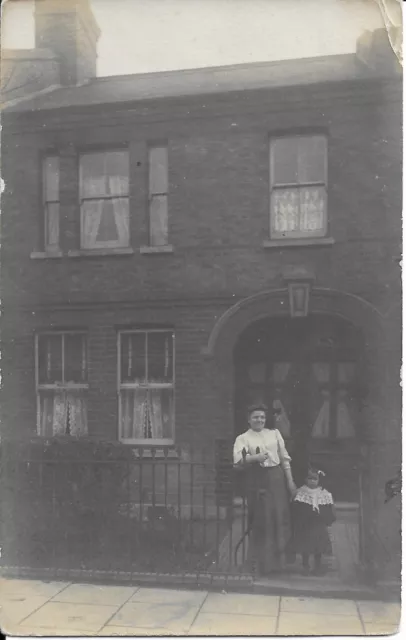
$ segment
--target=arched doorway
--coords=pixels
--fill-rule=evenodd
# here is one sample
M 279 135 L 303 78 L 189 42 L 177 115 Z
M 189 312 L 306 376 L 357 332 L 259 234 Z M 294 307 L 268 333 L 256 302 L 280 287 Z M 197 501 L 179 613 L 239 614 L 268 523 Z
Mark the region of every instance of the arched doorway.
M 313 314 L 305 318 L 266 317 L 249 324 L 238 337 L 233 350 L 234 368 L 234 388 L 235 435 L 246 430 L 246 409 L 253 402 L 262 402 L 278 410 L 281 416 L 278 427 L 284 436 L 293 460 L 292 467 L 296 482 L 302 484 L 308 463 L 315 464 L 326 473 L 326 483 L 338 502 L 358 502 L 358 458 L 361 435 L 359 397 L 359 381 L 362 377 L 363 338 L 360 331 L 349 322 L 340 317 L 323 314 Z
M 201 351 L 210 362 L 211 413 L 217 434 L 221 433 L 231 451 L 230 441 L 245 425 L 239 398 L 243 392 L 237 382 L 238 349 L 245 333 L 258 322 L 279 322 L 297 326 L 299 334 L 305 335 L 304 327 L 330 320 L 329 328 L 340 325 L 345 333 L 337 329 L 338 346 L 332 353 L 345 354 L 347 346 L 353 345 L 354 360 L 346 360 L 354 363 L 355 378 L 350 386 L 350 392 L 339 385 L 332 403 L 336 403 L 342 393 L 350 393 L 356 418 L 353 426 L 357 437 L 328 439 L 323 442 L 314 437 L 308 438 L 308 446 L 319 468 L 326 467 L 336 502 L 357 502 L 356 470 L 359 446 L 363 442 L 358 477 L 361 492 L 358 510 L 350 506 L 348 512 L 357 514 L 358 524 L 352 523 L 350 548 L 354 548 L 354 530 L 359 529 L 360 539 L 359 562 L 368 564 L 376 555 L 377 542 L 374 533 L 379 527 L 398 526 L 398 520 L 383 512 L 383 486 L 399 464 L 401 441 L 399 425 L 398 373 L 399 347 L 396 341 L 396 326 L 389 321 L 368 301 L 355 294 L 328 288 L 311 287 L 307 318 L 290 318 L 288 289 L 273 289 L 256 293 L 235 303 L 217 319 L 210 332 L 207 344 Z M 239 361 L 243 364 L 248 352 L 242 346 Z M 331 380 L 342 378 L 337 366 Z M 288 445 L 292 451 L 295 442 L 288 439 Z M 347 505 L 341 504 L 340 511 L 347 510 Z M 307 338 L 302 344 L 311 345 Z M 304 377 L 303 385 L 310 384 Z M 282 344 L 281 333 L 278 340 Z

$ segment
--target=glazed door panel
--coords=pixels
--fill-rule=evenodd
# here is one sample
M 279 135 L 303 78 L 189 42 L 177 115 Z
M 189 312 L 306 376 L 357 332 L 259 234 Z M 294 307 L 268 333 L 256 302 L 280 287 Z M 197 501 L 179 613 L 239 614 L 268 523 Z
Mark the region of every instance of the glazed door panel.
M 292 457 L 292 468 L 297 483 L 302 483 L 309 463 L 315 464 L 326 473 L 326 484 L 334 493 L 336 500 L 352 502 L 358 499 L 357 459 L 358 448 L 356 435 L 358 420 L 354 389 L 356 367 L 353 361 L 336 358 L 293 361 L 269 359 L 248 363 L 236 368 L 236 432 L 241 433 L 247 428 L 246 415 L 247 407 L 254 402 L 264 402 L 269 408 L 273 407 L 280 410 L 280 418 L 277 425 L 284 437 Z M 270 427 L 273 419 L 270 415 Z

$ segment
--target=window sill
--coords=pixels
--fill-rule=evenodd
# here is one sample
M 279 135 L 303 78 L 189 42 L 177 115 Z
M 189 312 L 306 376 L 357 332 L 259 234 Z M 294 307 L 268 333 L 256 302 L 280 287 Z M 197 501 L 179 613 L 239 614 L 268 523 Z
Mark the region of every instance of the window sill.
M 270 248 L 298 247 L 313 246 L 332 246 L 335 242 L 334 238 L 330 237 L 324 237 L 320 238 L 291 238 L 281 239 L 267 240 L 263 242 L 263 247 L 267 249 Z
M 135 449 L 134 456 L 136 460 L 151 460 L 153 459 L 162 461 L 169 460 L 179 460 L 180 458 L 178 451 L 175 450 L 175 448 L 168 448 L 166 455 L 164 449 L 158 445 L 153 446 L 155 447 L 144 448 L 143 452 L 141 457 L 136 450 L 139 448 L 135 445 L 131 445 Z
M 157 441 L 145 443 L 145 441 L 136 441 L 133 439 L 120 439 L 121 444 L 132 447 L 135 459 L 158 459 L 163 460 L 168 459 L 179 459 L 179 452 L 176 448 L 174 442 L 169 440 L 163 441 Z M 142 455 L 140 455 L 140 450 L 142 450 Z
M 170 438 L 164 439 L 147 439 L 125 438 L 120 438 L 119 441 L 124 444 L 129 445 L 135 448 L 141 448 L 146 450 L 151 448 L 156 449 L 157 447 L 163 449 L 167 449 L 175 447 L 174 441 Z
M 169 253 L 173 253 L 173 246 L 171 245 L 164 245 L 160 246 L 144 246 L 140 247 L 140 253 L 143 254 L 150 254 Z
M 99 249 L 91 249 L 71 250 L 67 252 L 68 257 L 92 257 L 120 255 L 130 255 L 134 254 L 134 250 L 130 247 L 125 248 Z
M 35 252 L 31 252 L 30 257 L 32 259 L 48 259 L 59 258 L 63 257 L 63 255 L 62 251 L 45 252 L 41 252 L 33 251 Z

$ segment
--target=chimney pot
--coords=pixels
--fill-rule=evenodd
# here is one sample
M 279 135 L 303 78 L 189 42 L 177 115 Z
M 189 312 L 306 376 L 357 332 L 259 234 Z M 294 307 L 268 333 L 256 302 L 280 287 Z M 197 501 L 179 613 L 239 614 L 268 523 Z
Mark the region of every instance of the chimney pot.
M 371 69 L 376 72 L 390 75 L 399 73 L 401 68 L 397 57 L 391 45 L 386 28 L 382 28 L 372 31 L 366 31 L 358 38 L 356 50 L 358 58 Z

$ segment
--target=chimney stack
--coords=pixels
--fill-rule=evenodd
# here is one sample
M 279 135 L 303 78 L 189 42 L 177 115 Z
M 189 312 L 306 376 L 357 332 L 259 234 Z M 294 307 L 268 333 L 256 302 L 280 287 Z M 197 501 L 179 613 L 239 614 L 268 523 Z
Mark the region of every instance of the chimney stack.
M 401 71 L 401 65 L 396 53 L 392 47 L 386 28 L 381 28 L 372 32 L 366 31 L 358 38 L 356 50 L 358 58 L 373 71 L 380 75 L 398 75 Z
M 100 31 L 92 11 L 89 0 L 35 0 L 35 43 L 36 49 L 48 49 L 54 54 L 59 63 L 61 85 L 70 86 L 82 83 L 96 76 L 97 72 L 97 43 L 100 35 Z

